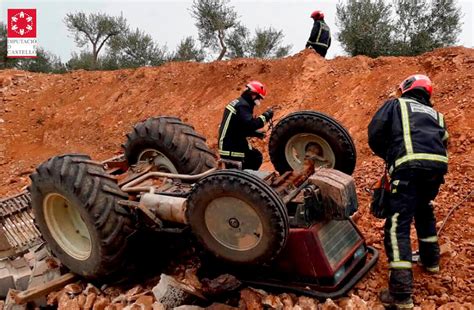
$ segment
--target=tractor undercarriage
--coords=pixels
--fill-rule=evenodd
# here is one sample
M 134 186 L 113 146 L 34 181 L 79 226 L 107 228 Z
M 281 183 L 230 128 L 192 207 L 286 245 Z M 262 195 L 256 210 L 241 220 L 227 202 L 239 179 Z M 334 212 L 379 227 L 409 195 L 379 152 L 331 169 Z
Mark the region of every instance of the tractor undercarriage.
M 6 255 L 19 252 L 42 237 L 61 262 L 73 272 L 86 278 L 103 279 L 119 274 L 125 264 L 131 236 L 137 231 L 182 234 L 185 239 L 190 231 L 200 246 L 216 258 L 217 263 L 202 267 L 210 272 L 234 273 L 245 283 L 283 291 L 290 291 L 322 299 L 343 296 L 377 262 L 378 254 L 375 249 L 366 246 L 364 238 L 350 217 L 358 208 L 354 181 L 350 175 L 355 167 L 355 147 L 347 131 L 334 120 L 320 113 L 308 111 L 290 114 L 275 127 L 270 138 L 269 153 L 277 172 L 226 169 L 239 163 L 216 159 L 205 143 L 205 139 L 194 132 L 192 127 L 173 117 L 152 118 L 135 126 L 124 145 L 125 154 L 103 162 L 92 161 L 89 156 L 76 154 L 56 156 L 41 164 L 31 176 L 32 182 L 28 193 L 2 201 L 2 220 Z M 20 209 L 11 206 L 13 201 L 21 196 L 26 199 Z

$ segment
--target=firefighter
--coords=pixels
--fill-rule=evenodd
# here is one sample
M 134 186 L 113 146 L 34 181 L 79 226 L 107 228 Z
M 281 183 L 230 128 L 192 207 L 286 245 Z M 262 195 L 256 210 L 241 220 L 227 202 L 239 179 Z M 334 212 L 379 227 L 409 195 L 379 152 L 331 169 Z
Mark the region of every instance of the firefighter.
M 389 263 L 389 288 L 381 291 L 379 296 L 382 303 L 386 306 L 401 309 L 413 309 L 412 293 L 413 289 L 412 254 L 410 239 L 410 225 L 414 217 L 419 246 L 420 262 L 425 271 L 431 273 L 438 273 L 440 256 L 433 209 L 431 202 L 437 195 L 448 168 L 447 142 L 448 136 L 443 115 L 434 109 L 430 100 L 432 93 L 432 83 L 426 75 L 413 75 L 404 80 L 398 88 L 399 98 L 386 101 L 374 116 L 368 128 L 369 145 L 376 155 L 385 160 L 391 177 L 389 200 L 384 230 L 384 244 Z
M 314 11 L 311 15 L 311 17 L 314 21 L 313 27 L 309 38 L 306 44 L 306 48 L 310 47 L 314 49 L 317 53 L 324 57 L 326 56 L 327 51 L 331 44 L 331 37 L 330 30 L 328 26 L 324 20 L 324 14 L 320 11 Z
M 258 130 L 273 118 L 273 112 L 270 108 L 257 118 L 253 117 L 254 107 L 260 105 L 260 103 L 265 97 L 267 92 L 265 87 L 260 81 L 251 81 L 246 86 L 246 88 L 239 98 L 234 100 L 227 105 L 224 111 L 223 118 L 219 130 L 218 147 L 221 158 L 242 162 L 242 169 L 258 170 L 262 164 L 263 158 L 261 152 L 251 146 L 247 140 L 248 137 L 253 137 L 264 138 L 264 133 Z

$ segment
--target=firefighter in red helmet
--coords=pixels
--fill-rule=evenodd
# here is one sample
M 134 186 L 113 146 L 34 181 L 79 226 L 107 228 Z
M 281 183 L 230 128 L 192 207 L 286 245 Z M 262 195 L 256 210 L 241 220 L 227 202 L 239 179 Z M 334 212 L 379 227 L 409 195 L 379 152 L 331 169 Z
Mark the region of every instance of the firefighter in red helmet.
M 258 81 L 252 81 L 247 84 L 245 89 L 241 96 L 228 104 L 225 109 L 219 130 L 218 145 L 219 153 L 221 158 L 242 162 L 242 169 L 258 170 L 262 163 L 263 159 L 261 152 L 251 146 L 247 140 L 248 137 L 256 137 L 263 138 L 264 134 L 259 129 L 272 119 L 273 115 L 272 109 L 268 109 L 258 117 L 253 116 L 255 106 L 260 104 L 261 100 L 265 98 L 267 91 L 264 85 Z
M 325 23 L 324 18 L 324 14 L 320 11 L 314 11 L 311 15 L 311 17 L 314 21 L 313 27 L 309 38 L 306 44 L 306 48 L 312 47 L 317 53 L 324 57 L 326 56 L 327 51 L 331 44 L 331 37 L 330 30 L 329 26 Z
M 417 74 L 406 78 L 399 86 L 399 98 L 389 100 L 377 111 L 369 125 L 368 131 L 369 145 L 376 155 L 385 160 L 391 176 L 388 204 L 385 208 L 386 218 L 384 230 L 384 244 L 389 263 L 389 288 L 380 292 L 380 300 L 385 306 L 400 309 L 410 309 L 414 307 L 412 297 L 413 285 L 412 262 L 412 254 L 410 238 L 410 226 L 414 218 L 419 247 L 420 261 L 425 271 L 432 273 L 438 273 L 440 254 L 436 229 L 436 221 L 431 202 L 437 195 L 448 168 L 447 143 L 449 137 L 443 115 L 434 109 L 430 100 L 433 90 L 431 80 L 425 75 Z

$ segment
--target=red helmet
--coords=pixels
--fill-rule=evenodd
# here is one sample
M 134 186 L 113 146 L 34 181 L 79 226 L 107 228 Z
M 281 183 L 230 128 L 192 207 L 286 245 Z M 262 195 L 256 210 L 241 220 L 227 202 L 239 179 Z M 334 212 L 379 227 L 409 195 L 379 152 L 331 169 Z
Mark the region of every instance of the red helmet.
M 265 98 L 267 92 L 265 87 L 261 82 L 257 81 L 251 81 L 246 85 L 247 89 L 254 93 L 258 95 L 263 99 Z
M 425 91 L 428 95 L 430 97 L 431 97 L 433 89 L 431 80 L 425 75 L 418 74 L 407 77 L 399 86 L 399 88 L 402 94 L 403 94 L 411 90 L 418 89 Z
M 317 10 L 313 12 L 312 11 L 311 18 L 318 20 L 324 19 L 324 13 L 318 10 Z

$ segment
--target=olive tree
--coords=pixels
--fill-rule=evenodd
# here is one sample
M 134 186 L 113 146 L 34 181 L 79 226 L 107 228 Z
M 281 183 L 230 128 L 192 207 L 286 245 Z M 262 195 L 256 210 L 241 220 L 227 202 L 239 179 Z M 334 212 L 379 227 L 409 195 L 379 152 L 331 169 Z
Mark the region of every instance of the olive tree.
M 219 52 L 217 60 L 222 60 L 226 54 L 227 50 L 226 40 L 228 33 L 238 25 L 237 14 L 234 8 L 229 5 L 229 0 L 194 0 L 191 9 L 191 15 L 196 21 L 196 26 L 198 29 L 199 39 L 204 47 L 210 48 Z
M 68 13 L 65 18 L 64 21 L 68 29 L 74 36 L 75 41 L 79 47 L 83 47 L 89 44 L 93 47 L 91 53 L 94 67 L 97 67 L 98 57 L 100 52 L 103 48 L 108 40 L 115 36 L 116 36 L 123 32 L 127 29 L 126 19 L 121 16 L 117 17 L 101 13 L 91 13 L 86 15 L 84 12 L 78 12 L 76 13 Z

